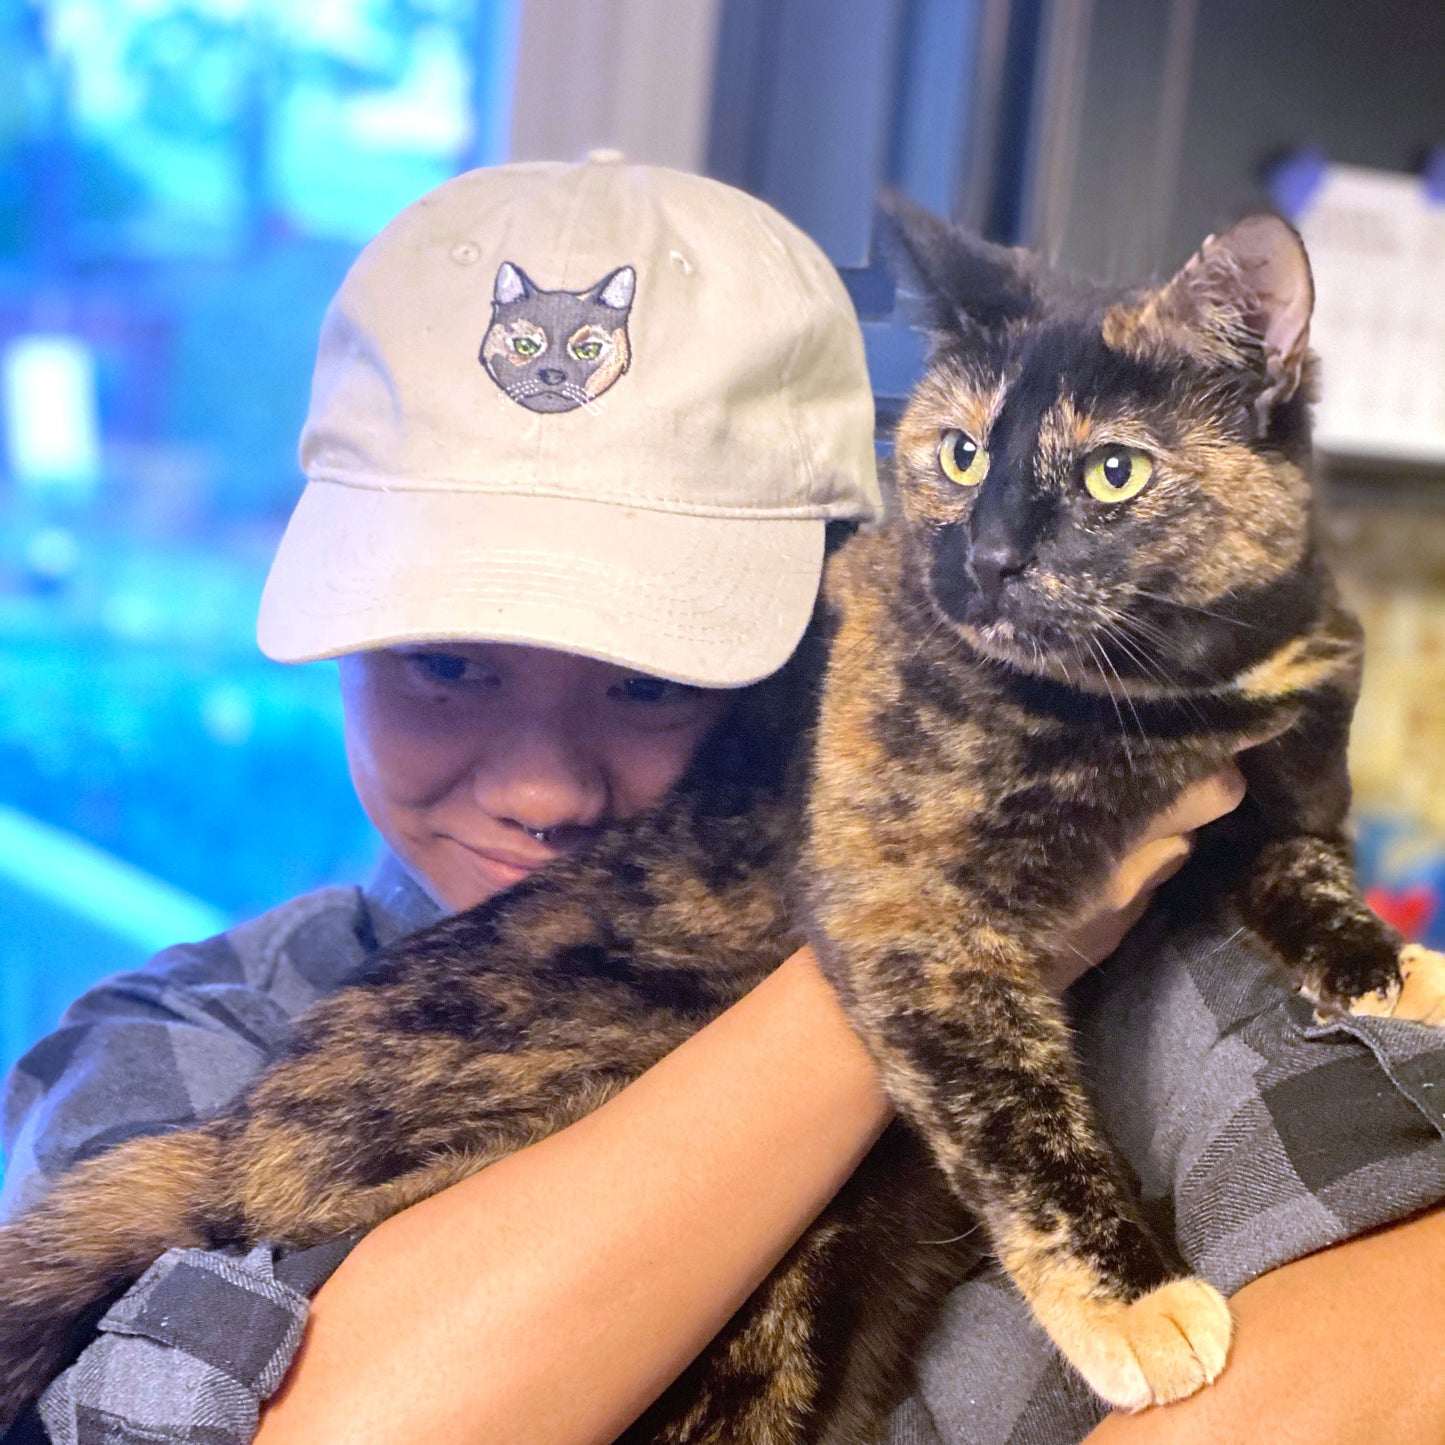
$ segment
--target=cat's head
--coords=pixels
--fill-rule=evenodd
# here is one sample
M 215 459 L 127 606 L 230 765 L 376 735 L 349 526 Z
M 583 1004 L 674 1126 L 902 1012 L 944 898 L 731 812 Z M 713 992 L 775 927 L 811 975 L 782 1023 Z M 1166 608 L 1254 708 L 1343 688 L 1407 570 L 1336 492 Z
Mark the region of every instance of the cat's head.
M 1298 235 L 1275 217 L 1254 217 L 1209 240 L 1180 272 L 1160 288 L 1113 291 L 1064 278 L 1027 254 L 979 242 L 905 202 L 894 202 L 894 246 L 905 286 L 921 301 L 933 340 L 929 366 L 898 427 L 897 490 L 931 599 L 944 620 L 978 650 L 1025 671 L 1086 688 L 1150 694 L 1219 686 L 1308 624 L 1317 600 L 1307 469 L 1310 372 L 1307 332 L 1314 289 Z
M 480 347 L 479 361 L 506 396 L 531 411 L 549 413 L 569 411 L 601 396 L 628 368 L 631 356 L 627 322 L 635 290 L 635 271 L 630 265 L 618 268 L 584 291 L 542 290 L 514 262 L 502 262 L 495 279 L 491 322 Z

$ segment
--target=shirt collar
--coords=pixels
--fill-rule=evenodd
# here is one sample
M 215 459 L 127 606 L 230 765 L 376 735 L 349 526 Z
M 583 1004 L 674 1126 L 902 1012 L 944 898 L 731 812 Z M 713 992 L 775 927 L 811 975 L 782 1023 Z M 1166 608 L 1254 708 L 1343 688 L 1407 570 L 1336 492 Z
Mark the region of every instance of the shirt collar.
M 391 851 L 386 850 L 364 889 L 378 946 L 384 947 L 445 917 L 445 912 L 415 880 Z

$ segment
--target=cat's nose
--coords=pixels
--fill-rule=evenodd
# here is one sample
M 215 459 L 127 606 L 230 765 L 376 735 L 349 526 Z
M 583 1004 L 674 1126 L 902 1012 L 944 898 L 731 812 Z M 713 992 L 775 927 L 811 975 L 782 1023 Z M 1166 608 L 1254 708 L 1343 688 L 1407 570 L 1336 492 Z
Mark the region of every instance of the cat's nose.
M 982 539 L 975 542 L 968 559 L 968 570 L 982 595 L 989 601 L 996 601 L 1005 579 L 1023 571 L 1030 559 L 1023 550 L 1007 540 L 997 539 Z
M 565 381 L 566 373 L 560 369 L 544 368 L 538 371 L 537 376 L 544 383 L 550 385 L 559 385 Z

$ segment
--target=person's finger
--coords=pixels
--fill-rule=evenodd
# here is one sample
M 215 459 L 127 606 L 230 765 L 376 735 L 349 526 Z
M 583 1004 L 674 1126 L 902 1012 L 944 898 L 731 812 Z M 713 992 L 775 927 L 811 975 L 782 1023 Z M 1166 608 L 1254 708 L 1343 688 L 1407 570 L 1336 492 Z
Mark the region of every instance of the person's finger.
M 1193 833 L 1175 833 L 1163 838 L 1148 840 L 1138 845 L 1121 860 L 1110 880 L 1107 892 L 1108 904 L 1115 910 L 1128 907 L 1142 894 L 1146 896 L 1181 869 L 1192 854 L 1194 839 Z
M 1148 861 L 1148 872 L 1140 886 L 1140 893 L 1149 895 L 1183 868 L 1193 854 L 1196 835 L 1191 832 L 1177 835 L 1161 841 Z
M 1141 841 L 1150 842 L 1178 834 L 1191 833 L 1228 814 L 1242 802 L 1246 792 L 1245 780 L 1239 768 L 1230 766 L 1186 788 L 1170 806 L 1153 820 Z
M 1111 955 L 1146 911 L 1152 899 L 1151 890 L 1135 895 L 1125 906 L 1100 912 L 1067 934 L 1061 947 L 1043 969 L 1041 981 L 1048 990 L 1058 996 L 1089 969 Z

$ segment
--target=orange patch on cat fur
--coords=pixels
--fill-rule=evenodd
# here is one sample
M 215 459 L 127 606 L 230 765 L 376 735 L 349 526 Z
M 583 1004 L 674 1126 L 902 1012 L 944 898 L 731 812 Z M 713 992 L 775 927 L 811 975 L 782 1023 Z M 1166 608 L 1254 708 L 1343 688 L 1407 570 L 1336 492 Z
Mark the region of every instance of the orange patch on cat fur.
M 630 366 L 630 346 L 628 330 L 624 327 L 610 333 L 611 355 L 584 381 L 584 391 L 589 398 L 597 397 L 615 382 Z
M 1063 1230 L 1042 1232 L 1014 1223 L 999 1248 L 1000 1259 L 1046 1331 L 1095 1392 L 1115 1407 L 1132 1411 L 1189 1397 L 1217 1377 L 1226 1363 L 1233 1323 L 1225 1300 L 1209 1283 L 1194 1277 L 1173 1280 L 1129 1303 L 1108 1297 L 1101 1277 L 1071 1253 Z
M 1302 692 L 1333 680 L 1339 675 L 1341 659 L 1337 652 L 1319 649 L 1314 635 L 1292 638 L 1272 655 L 1241 674 L 1235 681 L 1235 686 L 1243 696 L 1252 700 L 1272 700 Z

